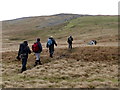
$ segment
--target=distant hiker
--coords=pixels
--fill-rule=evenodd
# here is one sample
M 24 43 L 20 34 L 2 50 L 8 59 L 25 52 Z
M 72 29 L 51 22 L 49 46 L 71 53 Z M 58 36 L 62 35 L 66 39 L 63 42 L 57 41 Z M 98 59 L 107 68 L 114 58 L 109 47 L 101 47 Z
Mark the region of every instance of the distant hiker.
M 71 36 L 69 36 L 67 41 L 68 43 L 68 48 L 72 49 L 72 45 L 73 37 Z
M 96 40 L 92 40 L 96 46 L 97 42 Z
M 40 38 L 37 38 L 37 42 L 32 45 L 32 49 L 35 54 L 36 58 L 35 65 L 34 66 L 38 65 L 36 64 L 42 65 L 41 61 L 40 60 L 40 54 L 42 51 L 42 46 L 40 42 Z
M 46 47 L 49 48 L 50 57 L 53 58 L 54 49 L 54 45 L 58 46 L 57 45 L 57 44 L 53 37 L 52 36 L 48 38 L 50 39 L 48 39 Z
M 96 45 L 97 43 L 97 41 L 95 40 L 91 40 L 89 43 L 89 45 Z
M 30 47 L 29 49 L 28 42 L 27 41 L 23 41 L 25 42 L 21 43 L 19 49 L 17 58 L 20 59 L 21 57 L 22 61 L 22 66 L 21 73 L 26 70 L 26 66 L 28 57 L 28 54 L 32 53 L 31 52 Z

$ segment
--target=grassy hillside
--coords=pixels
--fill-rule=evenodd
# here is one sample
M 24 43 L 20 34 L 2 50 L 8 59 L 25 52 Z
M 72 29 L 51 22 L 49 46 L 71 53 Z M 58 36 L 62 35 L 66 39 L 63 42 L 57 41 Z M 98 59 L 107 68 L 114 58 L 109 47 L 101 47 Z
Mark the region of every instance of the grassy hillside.
M 55 36 L 61 37 L 59 36 L 65 36 L 72 35 L 76 38 L 74 39 L 80 39 L 85 40 L 90 39 L 88 40 L 93 39 L 99 40 L 103 40 L 107 39 L 105 38 L 110 39 L 108 40 L 107 41 L 111 40 L 110 41 L 114 40 L 112 41 L 116 41 L 117 38 L 118 32 L 118 24 L 117 20 L 118 21 L 116 16 L 87 16 L 83 17 L 80 17 L 76 19 L 69 21 L 68 24 L 61 29 L 59 29 L 59 33 Z M 111 39 L 114 37 L 117 37 L 115 38 L 114 39 L 116 40 Z
M 117 27 L 118 29 L 118 20 L 117 16 L 84 16 L 80 17 L 76 16 L 78 18 L 75 18 L 74 14 L 73 16 L 65 16 L 57 15 L 59 16 L 41 17 L 37 17 L 29 18 L 18 20 L 3 22 L 3 39 L 7 37 L 10 41 L 19 41 L 27 39 L 27 40 L 31 41 L 35 40 L 36 37 L 40 37 L 43 43 L 44 42 L 45 42 L 48 37 L 52 35 L 53 36 L 57 39 L 60 40 L 65 40 L 69 35 L 73 35 L 73 36 L 76 40 L 80 40 L 80 39 L 84 40 L 97 39 L 95 40 L 106 41 L 117 41 L 118 32 Z M 38 28 L 41 26 L 45 26 L 46 27 Z M 58 24 L 56 24 L 56 22 L 61 22 Z M 46 25 L 49 24 L 52 23 L 51 25 Z M 68 19 L 70 20 L 66 20 L 66 18 Z M 72 17 L 72 20 L 71 18 Z M 64 21 L 61 21 L 62 20 Z
M 30 38 L 32 38 L 29 36 L 35 36 L 33 37 L 44 34 L 40 32 L 41 30 L 44 31 L 44 28 L 51 27 L 53 27 L 57 25 L 58 26 L 65 23 L 65 22 L 78 17 L 81 15 L 72 14 L 74 15 L 70 14 L 57 14 L 59 15 L 47 16 L 33 17 L 21 18 L 13 20 L 5 21 L 4 20 L 2 24 L 3 26 L 3 37 L 11 37 L 8 39 L 13 40 L 21 40 L 26 39 L 26 35 L 28 40 Z
M 2 53 L 2 76 L 3 82 L 1 82 L 3 88 L 16 88 L 14 87 L 21 88 L 118 88 L 118 56 L 119 56 L 117 44 L 118 40 L 118 16 L 92 16 L 76 15 L 60 14 L 58 15 L 49 16 L 35 17 L 22 18 L 14 20 L 3 21 L 3 45 L 2 50 L 5 50 Z M 17 52 L 20 42 L 23 42 L 24 39 L 29 41 L 30 48 L 37 37 L 41 37 L 42 46 L 44 47 L 41 56 L 41 60 L 44 65 L 39 65 L 35 67 L 34 66 L 35 61 L 35 57 L 34 53 L 30 54 L 28 60 L 27 67 L 27 71 L 20 73 L 21 67 L 21 61 L 16 60 Z M 54 58 L 49 58 L 49 53 L 47 49 L 45 49 L 45 43 L 47 40 L 47 38 L 52 35 L 56 40 L 58 45 L 55 49 Z M 66 40 L 69 35 L 72 35 L 74 39 L 73 44 L 73 49 L 68 51 L 67 44 Z M 97 45 L 90 45 L 86 44 L 93 39 L 98 41 Z

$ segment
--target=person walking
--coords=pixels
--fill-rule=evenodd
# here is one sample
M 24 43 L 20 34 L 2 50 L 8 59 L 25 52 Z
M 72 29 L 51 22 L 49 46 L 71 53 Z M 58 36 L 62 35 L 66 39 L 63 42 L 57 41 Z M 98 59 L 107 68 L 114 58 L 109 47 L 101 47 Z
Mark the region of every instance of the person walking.
M 37 38 L 37 42 L 32 45 L 32 49 L 35 54 L 36 58 L 35 65 L 33 66 L 39 65 L 37 64 L 42 65 L 40 58 L 40 54 L 42 51 L 42 46 L 40 40 L 40 38 Z
M 72 49 L 72 45 L 73 37 L 71 36 L 69 36 L 67 41 L 68 43 L 68 48 Z
M 49 48 L 50 57 L 53 58 L 54 50 L 54 45 L 57 46 L 57 44 L 54 38 L 53 37 L 52 35 L 51 37 L 48 38 L 50 39 L 48 39 L 46 47 Z
M 22 59 L 22 66 L 21 73 L 24 71 L 26 71 L 26 67 L 28 56 L 28 54 L 31 54 L 31 51 L 28 45 L 28 43 L 29 42 L 25 41 L 24 42 L 20 44 L 18 54 L 17 59 L 20 59 L 18 60 Z

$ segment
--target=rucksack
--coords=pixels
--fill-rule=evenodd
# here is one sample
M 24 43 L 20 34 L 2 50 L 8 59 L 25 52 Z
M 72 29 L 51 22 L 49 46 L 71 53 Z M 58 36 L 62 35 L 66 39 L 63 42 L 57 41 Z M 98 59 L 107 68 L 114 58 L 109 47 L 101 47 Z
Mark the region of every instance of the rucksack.
M 69 39 L 67 40 L 71 42 L 73 40 L 71 38 L 67 38 Z
M 68 39 L 68 43 L 72 43 L 73 39 L 69 37 Z
M 50 46 L 52 45 L 52 40 L 50 39 L 49 38 L 47 43 L 49 47 Z
M 32 48 L 33 52 L 37 52 L 39 50 L 38 43 L 34 43 L 32 46 Z
M 20 44 L 20 51 L 21 53 L 20 54 L 26 53 L 27 49 L 27 46 L 24 44 Z

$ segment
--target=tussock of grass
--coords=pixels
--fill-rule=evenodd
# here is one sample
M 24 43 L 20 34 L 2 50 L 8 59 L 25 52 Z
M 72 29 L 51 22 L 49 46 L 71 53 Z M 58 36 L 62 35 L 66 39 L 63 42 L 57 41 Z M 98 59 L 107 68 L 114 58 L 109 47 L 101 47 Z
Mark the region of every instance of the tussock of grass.
M 9 40 L 16 41 L 20 40 L 18 41 L 24 40 L 26 39 L 20 38 L 11 38 Z

